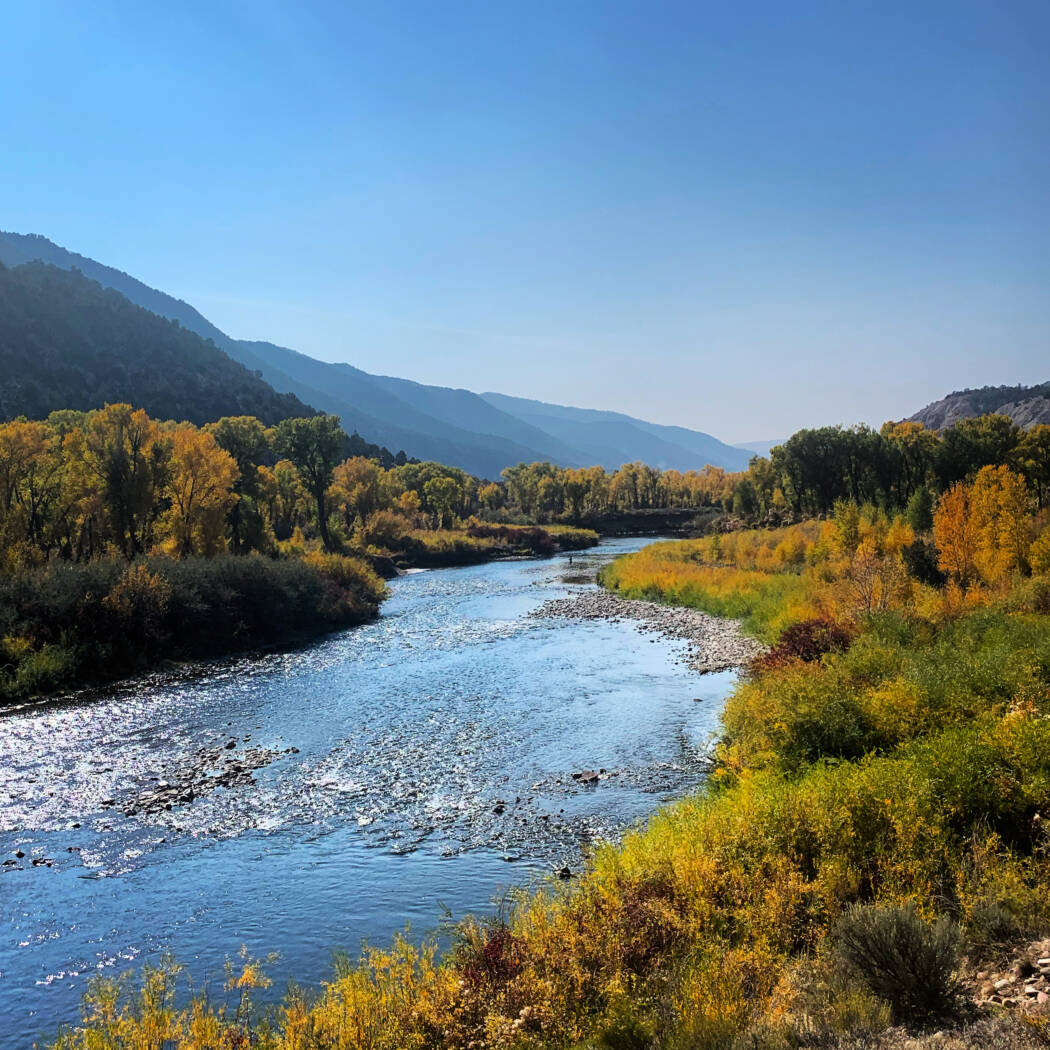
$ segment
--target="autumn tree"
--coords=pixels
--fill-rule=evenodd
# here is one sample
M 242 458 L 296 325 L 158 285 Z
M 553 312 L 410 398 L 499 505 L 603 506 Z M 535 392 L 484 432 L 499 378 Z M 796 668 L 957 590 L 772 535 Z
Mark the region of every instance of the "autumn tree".
M 232 548 L 239 553 L 265 548 L 268 542 L 264 536 L 264 521 L 259 505 L 260 466 L 265 465 L 271 454 L 267 430 L 255 416 L 224 417 L 204 428 L 213 436 L 219 447 L 226 451 L 236 462 L 238 474 L 234 484 L 234 491 L 237 497 L 233 502 L 228 515 Z
M 64 500 L 64 465 L 61 440 L 46 423 L 17 420 L 0 426 L 0 542 L 10 564 L 18 563 L 32 550 L 35 557 L 46 559 L 52 550 L 58 547 L 66 531 L 68 509 Z
M 302 520 L 309 495 L 306 491 L 299 474 L 293 463 L 285 458 L 277 462 L 272 469 L 262 465 L 257 470 L 257 483 L 262 507 L 269 526 L 278 540 L 287 540 Z
M 1032 517 L 1030 513 L 1028 492 L 1023 478 L 1005 466 L 986 466 L 978 472 L 971 490 L 970 501 L 977 541 L 975 562 L 983 578 L 990 583 L 999 582 L 1016 573 L 1029 572 L 1028 554 L 1031 542 Z
M 408 523 L 413 525 L 417 524 L 421 514 L 421 501 L 418 492 L 410 489 L 402 492 L 395 501 L 394 508 Z
M 897 423 L 889 422 L 882 427 L 880 434 L 887 443 L 894 470 L 891 483 L 896 493 L 898 506 L 905 503 L 919 490 L 925 487 L 935 461 L 940 440 L 935 432 L 928 430 L 922 423 L 905 421 Z
M 458 505 L 462 495 L 461 487 L 455 478 L 448 476 L 440 476 L 429 479 L 424 486 L 424 497 L 428 506 L 435 516 L 438 527 L 451 528 L 453 521 L 454 510 Z
M 126 404 L 114 404 L 89 414 L 86 420 L 81 448 L 86 469 L 101 487 L 110 533 L 122 555 L 130 560 L 149 549 L 152 543 L 153 530 L 162 510 L 158 498 L 167 476 L 170 447 L 156 423 L 143 411 Z
M 565 471 L 563 486 L 564 497 L 567 502 L 570 515 L 574 522 L 579 522 L 586 508 L 591 486 L 591 477 L 587 471 L 582 469 L 570 469 Z
M 938 552 L 938 567 L 965 587 L 977 577 L 977 562 L 978 534 L 971 507 L 971 488 L 967 485 L 958 481 L 939 500 L 934 516 L 933 527 L 934 542 Z
M 350 457 L 335 467 L 329 495 L 329 504 L 339 511 L 346 535 L 350 535 L 356 524 L 363 523 L 367 517 L 382 508 L 386 500 L 384 481 L 386 473 L 377 461 L 361 457 Z
M 499 484 L 490 482 L 480 488 L 478 494 L 479 500 L 484 508 L 490 512 L 494 512 L 503 507 L 505 503 L 506 495 L 504 488 Z
M 227 513 L 238 499 L 233 487 L 238 477 L 238 468 L 233 456 L 221 448 L 210 432 L 186 424 L 178 427 L 172 436 L 172 449 L 168 479 L 165 490 L 171 504 L 165 519 L 175 550 L 181 558 L 195 553 L 213 554 L 221 549 Z

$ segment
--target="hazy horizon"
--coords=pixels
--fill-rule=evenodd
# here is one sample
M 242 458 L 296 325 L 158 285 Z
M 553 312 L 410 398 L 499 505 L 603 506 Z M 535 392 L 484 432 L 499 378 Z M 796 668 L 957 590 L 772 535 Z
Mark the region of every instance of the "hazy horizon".
M 92 9 L 62 3 L 10 12 L 12 48 L 0 76 L 12 105 L 0 117 L 9 162 L 0 173 L 4 228 L 42 235 L 189 302 L 232 337 L 274 341 L 315 357 L 422 382 L 614 411 L 700 430 L 735 444 L 782 438 L 802 426 L 897 419 L 958 388 L 1050 380 L 1046 181 L 1049 9 L 1036 3 L 889 5 L 865 12 L 832 3 L 719 9 L 687 4 L 466 5 L 187 5 L 173 13 L 110 2 Z

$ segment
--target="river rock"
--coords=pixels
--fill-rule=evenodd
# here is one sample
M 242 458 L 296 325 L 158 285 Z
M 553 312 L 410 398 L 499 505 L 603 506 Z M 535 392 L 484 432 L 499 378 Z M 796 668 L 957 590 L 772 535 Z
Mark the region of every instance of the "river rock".
M 188 805 L 219 788 L 230 789 L 254 784 L 252 772 L 270 763 L 280 755 L 277 751 L 265 748 L 248 748 L 235 755 L 226 754 L 236 747 L 236 740 L 231 740 L 219 746 L 201 749 L 177 762 L 176 767 L 165 775 L 170 779 L 155 777 L 155 786 L 128 800 L 124 809 L 125 816 L 156 815 L 172 811 L 175 806 Z M 101 805 L 113 805 L 115 800 L 107 799 Z
M 668 638 L 688 642 L 690 649 L 687 664 L 700 673 L 726 670 L 744 665 L 764 650 L 762 644 L 743 635 L 737 621 L 715 617 L 698 610 L 661 604 L 649 601 L 622 598 L 609 591 L 595 589 L 586 591 L 566 598 L 551 599 L 529 614 L 532 618 L 562 618 L 618 622 L 622 619 L 634 620 L 642 630 L 658 633 Z

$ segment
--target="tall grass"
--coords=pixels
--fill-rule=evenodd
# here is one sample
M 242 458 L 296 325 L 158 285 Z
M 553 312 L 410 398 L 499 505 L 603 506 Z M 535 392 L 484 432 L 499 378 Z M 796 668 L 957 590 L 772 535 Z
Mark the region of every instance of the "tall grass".
M 712 565 L 696 559 L 706 545 L 701 541 L 669 541 L 649 545 L 639 552 L 616 560 L 601 571 L 602 585 L 628 598 L 652 600 L 699 609 L 714 615 L 740 620 L 748 632 L 767 642 L 772 642 L 789 622 L 819 613 L 817 607 L 811 603 L 807 584 L 798 573 L 748 570 Z

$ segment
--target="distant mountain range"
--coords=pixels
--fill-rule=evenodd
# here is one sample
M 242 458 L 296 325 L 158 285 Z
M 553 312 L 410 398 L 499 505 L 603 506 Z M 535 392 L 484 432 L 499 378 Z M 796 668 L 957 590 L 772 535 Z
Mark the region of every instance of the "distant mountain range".
M 768 458 L 772 449 L 778 445 L 783 444 L 785 438 L 768 440 L 740 443 L 733 447 L 746 451 L 753 456 L 756 455 L 763 457 Z
M 707 434 L 685 428 L 656 425 L 623 414 L 559 406 L 492 393 L 479 395 L 466 390 L 427 385 L 393 377 L 372 375 L 350 365 L 323 362 L 273 343 L 239 340 L 225 334 L 190 305 L 150 287 L 123 272 L 67 250 L 41 236 L 0 232 L 0 262 L 9 267 L 40 261 L 65 270 L 75 270 L 153 313 L 177 322 L 255 373 L 279 394 L 291 395 L 315 409 L 338 414 L 348 432 L 356 430 L 366 439 L 412 456 L 452 464 L 484 477 L 497 477 L 503 468 L 521 461 L 547 460 L 565 466 L 601 465 L 612 470 L 627 461 L 642 460 L 661 469 L 698 469 L 708 463 L 728 469 L 744 469 L 752 452 L 723 443 Z M 100 387 L 91 395 L 112 401 L 123 394 L 108 394 Z
M 908 421 L 920 422 L 928 428 L 939 430 L 953 425 L 961 420 L 991 413 L 1007 415 L 1020 427 L 1027 428 L 1039 423 L 1050 424 L 1050 382 L 1032 386 L 991 386 L 954 392 L 942 399 L 928 405 L 910 417 Z

